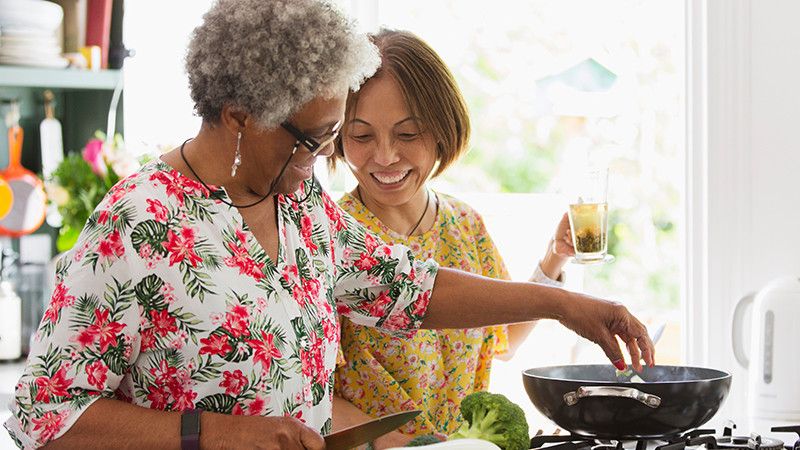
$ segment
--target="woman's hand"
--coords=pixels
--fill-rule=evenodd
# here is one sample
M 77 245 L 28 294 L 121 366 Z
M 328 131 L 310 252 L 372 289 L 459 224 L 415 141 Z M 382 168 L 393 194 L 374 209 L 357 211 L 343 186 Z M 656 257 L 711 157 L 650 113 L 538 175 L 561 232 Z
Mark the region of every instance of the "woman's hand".
M 573 245 L 568 216 L 565 212 L 558 224 L 554 235 L 552 239 L 549 243 L 544 257 L 541 262 L 541 268 L 543 273 L 553 280 L 558 279 L 564 266 L 569 258 L 575 255 L 575 251 Z
M 298 450 L 325 450 L 325 444 L 322 436 L 296 419 L 291 417 L 234 416 L 204 412 L 201 416 L 201 449 L 248 449 L 271 450 L 285 449 Z
M 553 240 L 552 250 L 555 255 L 566 259 L 576 254 L 573 245 L 568 214 L 564 213 L 557 227 Z
M 641 358 L 649 366 L 654 366 L 654 345 L 651 340 L 644 325 L 630 313 L 626 307 L 621 304 L 604 300 L 581 294 L 574 293 L 574 298 L 569 303 L 569 307 L 563 309 L 563 316 L 558 320 L 564 325 L 584 337 L 598 344 L 616 367 L 622 371 L 626 368 L 623 355 L 616 337 L 618 336 L 625 344 L 631 357 L 633 367 L 637 371 L 642 371 Z

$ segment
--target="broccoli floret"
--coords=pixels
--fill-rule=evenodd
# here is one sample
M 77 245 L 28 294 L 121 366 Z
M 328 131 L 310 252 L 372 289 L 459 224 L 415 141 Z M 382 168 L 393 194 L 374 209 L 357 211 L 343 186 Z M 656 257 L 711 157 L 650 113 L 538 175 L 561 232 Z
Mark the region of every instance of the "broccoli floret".
M 439 438 L 432 434 L 426 435 L 418 436 L 413 439 L 406 444 L 405 447 L 417 447 L 432 444 L 436 444 L 442 442 Z
M 524 450 L 530 447 L 529 427 L 523 410 L 517 405 L 501 394 L 494 394 L 483 391 L 473 393 L 465 397 L 460 406 L 461 413 L 465 421 L 457 431 L 449 436 L 448 440 L 468 438 L 475 438 L 490 441 L 505 450 Z

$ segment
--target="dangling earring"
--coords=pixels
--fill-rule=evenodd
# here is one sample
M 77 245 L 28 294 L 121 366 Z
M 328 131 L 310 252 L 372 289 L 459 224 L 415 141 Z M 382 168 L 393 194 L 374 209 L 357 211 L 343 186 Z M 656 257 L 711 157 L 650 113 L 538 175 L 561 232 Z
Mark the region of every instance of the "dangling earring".
M 233 164 L 231 170 L 231 177 L 235 177 L 237 172 L 238 167 L 241 165 L 241 158 L 240 145 L 242 134 L 240 130 L 237 135 L 237 142 L 236 147 Z

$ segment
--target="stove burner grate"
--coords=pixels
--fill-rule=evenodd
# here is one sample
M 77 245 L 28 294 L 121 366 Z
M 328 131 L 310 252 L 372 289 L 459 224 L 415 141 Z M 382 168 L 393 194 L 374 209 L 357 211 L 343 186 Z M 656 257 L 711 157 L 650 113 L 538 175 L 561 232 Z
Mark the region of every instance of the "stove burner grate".
M 702 429 L 692 430 L 677 436 L 667 436 L 629 440 L 602 439 L 588 436 L 572 435 L 561 435 L 559 429 L 553 435 L 544 435 L 541 430 L 531 439 L 530 448 L 540 450 L 624 450 L 632 448 L 623 444 L 635 442 L 635 450 L 679 450 L 704 448 L 706 450 L 800 450 L 800 426 L 775 427 L 770 430 L 776 432 L 793 432 L 798 434 L 798 440 L 792 445 L 786 445 L 780 440 L 759 435 L 754 433 L 747 436 L 737 436 L 732 433 L 737 426 L 730 421 L 719 436 L 714 429 Z

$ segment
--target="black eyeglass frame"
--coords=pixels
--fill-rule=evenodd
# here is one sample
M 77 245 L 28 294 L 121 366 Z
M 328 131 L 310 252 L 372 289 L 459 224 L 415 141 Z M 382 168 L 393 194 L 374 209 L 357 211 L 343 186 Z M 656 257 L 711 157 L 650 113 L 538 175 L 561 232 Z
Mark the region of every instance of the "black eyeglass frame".
M 322 142 L 318 142 L 317 140 L 303 132 L 287 121 L 285 121 L 280 125 L 297 139 L 296 146 L 301 145 L 307 149 L 314 156 L 333 142 L 338 136 L 341 130 L 342 121 L 336 122 L 333 126 L 330 136 L 326 137 Z

